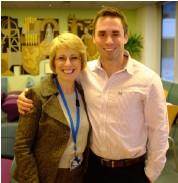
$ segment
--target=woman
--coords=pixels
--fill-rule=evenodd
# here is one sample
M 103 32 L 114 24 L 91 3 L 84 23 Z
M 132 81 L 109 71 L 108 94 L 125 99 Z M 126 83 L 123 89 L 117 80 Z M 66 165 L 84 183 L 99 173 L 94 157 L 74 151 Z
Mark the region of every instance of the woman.
M 86 64 L 86 49 L 80 38 L 73 34 L 69 33 L 64 33 L 54 39 L 53 38 L 50 54 L 50 66 L 53 72 L 37 86 L 30 89 L 27 93 L 28 98 L 33 100 L 34 108 L 24 115 L 20 115 L 19 124 L 16 135 L 15 154 L 17 166 L 15 171 L 14 178 L 20 183 L 78 183 L 82 182 L 83 174 L 84 174 L 87 151 L 86 147 L 89 129 L 88 117 L 85 111 L 86 109 L 83 92 L 80 86 L 75 81 L 81 70 L 83 70 Z

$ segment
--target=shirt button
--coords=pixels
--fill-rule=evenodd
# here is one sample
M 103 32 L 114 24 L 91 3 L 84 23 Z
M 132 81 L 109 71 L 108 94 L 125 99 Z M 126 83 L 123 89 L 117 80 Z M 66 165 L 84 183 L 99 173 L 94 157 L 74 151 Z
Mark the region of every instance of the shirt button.
M 119 90 L 118 93 L 120 95 L 124 94 L 123 93 L 122 90 Z

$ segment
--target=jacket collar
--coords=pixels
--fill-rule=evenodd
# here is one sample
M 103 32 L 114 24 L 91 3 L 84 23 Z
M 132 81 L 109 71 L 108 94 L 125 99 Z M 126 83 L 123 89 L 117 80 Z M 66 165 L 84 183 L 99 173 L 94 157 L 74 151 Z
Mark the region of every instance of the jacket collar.
M 50 117 L 55 119 L 59 121 L 68 126 L 70 126 L 69 125 L 62 109 L 59 103 L 59 101 L 57 97 L 56 97 L 59 93 L 56 85 L 55 84 L 53 79 L 57 76 L 53 74 L 46 77 L 45 78 L 45 79 L 41 81 L 41 95 L 44 97 L 48 97 L 48 100 L 44 103 L 43 108 L 43 109 Z M 75 83 L 75 87 L 76 85 L 77 89 L 81 95 L 82 99 L 84 96 L 83 91 L 80 85 L 76 82 Z
M 58 93 L 57 87 L 56 86 L 53 80 L 56 76 L 57 75 L 52 74 L 50 75 L 44 79 L 42 79 L 41 84 L 41 92 L 42 96 L 46 97 L 52 95 L 57 95 Z
M 55 120 L 59 121 L 67 126 L 69 126 L 69 125 L 62 109 L 60 103 L 59 105 L 59 101 L 57 97 L 58 93 L 58 91 L 53 79 L 56 77 L 53 73 L 52 75 L 47 76 L 44 80 L 41 81 L 41 95 L 48 98 L 44 104 L 43 105 L 43 109 L 46 114 L 52 118 L 57 119 Z
M 56 75 L 52 74 L 50 75 L 44 80 L 42 80 L 41 88 L 41 92 L 42 96 L 46 97 L 52 95 L 57 95 L 59 93 L 56 85 L 54 82 L 54 77 L 55 79 Z M 83 95 L 83 93 L 81 85 L 76 82 L 75 81 L 75 86 L 81 95 L 82 93 Z

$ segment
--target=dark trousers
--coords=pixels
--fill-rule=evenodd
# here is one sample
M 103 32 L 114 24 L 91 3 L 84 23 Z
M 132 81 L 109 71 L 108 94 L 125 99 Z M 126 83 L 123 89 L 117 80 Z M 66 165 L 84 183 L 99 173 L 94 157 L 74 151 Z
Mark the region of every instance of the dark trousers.
M 88 166 L 87 173 L 86 172 L 84 183 L 149 183 L 149 181 L 145 174 L 144 169 L 144 161 L 128 167 L 116 168 L 105 167 L 101 165 L 100 161 L 98 161 L 97 157 L 90 151 Z

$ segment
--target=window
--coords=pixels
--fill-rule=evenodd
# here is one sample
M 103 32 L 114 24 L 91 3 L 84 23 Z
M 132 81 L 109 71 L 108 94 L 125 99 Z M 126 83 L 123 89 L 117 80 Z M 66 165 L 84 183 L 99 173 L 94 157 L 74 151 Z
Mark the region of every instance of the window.
M 174 59 L 175 45 L 176 27 L 176 2 L 166 2 L 166 3 L 162 5 L 162 37 L 161 58 L 161 75 L 162 79 L 167 80 L 173 81 L 174 80 L 174 76 L 175 58 Z

